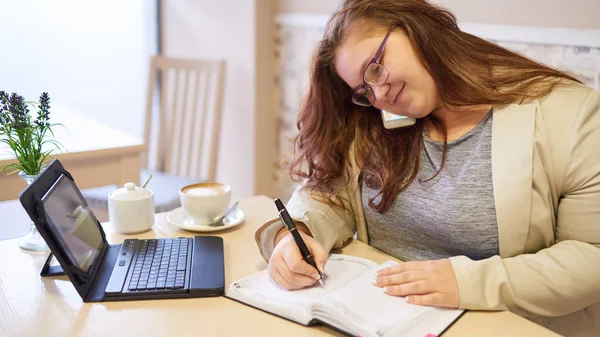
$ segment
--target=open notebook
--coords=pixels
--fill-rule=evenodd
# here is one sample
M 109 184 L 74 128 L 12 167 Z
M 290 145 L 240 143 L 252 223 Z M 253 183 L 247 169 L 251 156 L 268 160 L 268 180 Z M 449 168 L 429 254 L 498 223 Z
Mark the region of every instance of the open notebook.
M 438 335 L 460 316 L 463 311 L 413 305 L 406 303 L 403 298 L 386 295 L 382 289 L 372 284 L 377 270 L 395 264 L 395 261 L 388 261 L 380 265 L 366 259 L 346 255 L 332 254 L 326 265 L 324 275 L 325 286 L 323 289 L 317 282 L 313 287 L 292 291 L 288 291 L 278 286 L 268 275 L 268 270 L 261 271 L 231 284 L 225 296 L 254 307 L 304 325 L 323 324 L 351 335 L 382 337 L 388 336 L 423 337 L 429 334 Z

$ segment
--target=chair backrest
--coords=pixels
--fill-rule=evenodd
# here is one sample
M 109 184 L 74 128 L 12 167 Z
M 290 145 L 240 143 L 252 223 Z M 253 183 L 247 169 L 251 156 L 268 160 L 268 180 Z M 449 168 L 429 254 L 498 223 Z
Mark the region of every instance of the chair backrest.
M 179 59 L 161 56 L 154 56 L 151 61 L 149 82 L 147 95 L 144 140 L 149 149 L 145 161 L 145 168 L 180 176 L 205 179 L 211 181 L 215 181 L 224 89 L 225 60 L 201 60 Z

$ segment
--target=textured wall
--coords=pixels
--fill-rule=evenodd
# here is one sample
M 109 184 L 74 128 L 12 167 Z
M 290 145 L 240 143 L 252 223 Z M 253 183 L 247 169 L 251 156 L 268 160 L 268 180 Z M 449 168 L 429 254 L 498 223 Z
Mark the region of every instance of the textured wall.
M 459 21 L 466 22 L 496 23 L 501 24 L 581 28 L 590 29 L 600 29 L 600 21 L 598 17 L 600 10 L 600 1 L 596 0 L 431 0 L 431 2 L 444 6 L 452 11 L 457 17 Z M 337 0 L 276 0 L 276 10 L 280 13 L 297 13 L 330 14 L 335 10 L 341 1 Z

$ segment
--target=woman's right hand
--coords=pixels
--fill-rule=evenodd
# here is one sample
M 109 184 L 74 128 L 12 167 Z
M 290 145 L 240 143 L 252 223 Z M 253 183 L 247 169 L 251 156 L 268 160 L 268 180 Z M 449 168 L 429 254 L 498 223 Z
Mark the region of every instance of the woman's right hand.
M 276 245 L 269 262 L 268 271 L 271 278 L 280 286 L 288 290 L 292 290 L 304 288 L 312 285 L 319 279 L 319 275 L 316 269 L 307 263 L 303 258 L 298 247 L 290 233 L 280 232 L 282 237 Z M 322 273 L 323 269 L 328 258 L 328 254 L 324 247 L 315 239 L 300 230 L 298 231 L 311 252 L 316 264 Z M 288 231 L 284 228 L 283 230 Z

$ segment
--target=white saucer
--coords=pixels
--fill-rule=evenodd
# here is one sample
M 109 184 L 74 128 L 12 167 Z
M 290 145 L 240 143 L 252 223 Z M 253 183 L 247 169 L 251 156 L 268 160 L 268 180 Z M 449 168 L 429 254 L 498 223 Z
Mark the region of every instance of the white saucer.
M 191 218 L 187 215 L 182 207 L 178 207 L 168 213 L 166 219 L 168 223 L 185 230 L 199 232 L 211 232 L 224 230 L 241 224 L 245 220 L 245 215 L 239 207 L 234 210 L 233 213 L 223 220 L 224 224 L 223 226 L 212 227 L 207 225 L 199 225 L 194 223 Z

